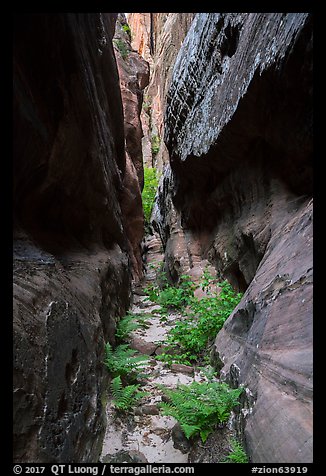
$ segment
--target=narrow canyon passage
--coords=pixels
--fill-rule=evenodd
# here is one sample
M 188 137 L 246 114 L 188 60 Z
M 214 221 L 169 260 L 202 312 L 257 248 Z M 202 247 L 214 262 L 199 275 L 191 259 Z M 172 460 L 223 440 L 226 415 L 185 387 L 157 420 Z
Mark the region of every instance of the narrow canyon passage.
M 313 286 L 312 107 L 312 19 L 309 13 L 85 13 L 21 14 L 14 17 L 14 153 L 13 242 L 14 418 L 14 463 L 194 463 L 199 462 L 312 463 L 312 290 Z
M 222 425 L 220 429 L 208 438 L 204 446 L 202 441 L 188 441 L 175 417 L 163 414 L 159 405 L 167 399 L 162 388 L 176 390 L 181 385 L 190 386 L 193 382 L 204 383 L 219 381 L 211 366 L 197 363 L 192 365 L 174 363 L 167 365 L 166 360 L 159 360 L 164 353 L 172 354 L 178 351 L 168 341 L 169 330 L 178 322 L 185 318 L 184 314 L 176 309 L 162 312 L 163 308 L 149 299 L 147 288 L 157 282 L 160 266 L 164 257 L 159 235 L 155 234 L 147 236 L 146 245 L 147 252 L 146 256 L 147 270 L 142 285 L 135 288 L 133 303 L 129 313 L 136 319 L 140 316 L 146 325 L 130 332 L 125 338 L 131 348 L 148 357 L 148 366 L 145 368 L 143 378 L 138 380 L 145 395 L 139 402 L 134 401 L 129 412 L 118 411 L 114 404 L 114 392 L 110 394 L 106 407 L 107 417 L 107 427 L 100 461 L 107 463 L 168 463 L 213 462 L 226 461 L 236 435 L 231 426 Z M 206 391 L 210 391 L 208 386 Z
M 168 316 L 163 316 L 158 313 L 161 307 L 148 299 L 142 288 L 138 288 L 139 294 L 134 293 L 134 303 L 131 309 L 132 313 L 144 316 L 148 327 L 134 331 L 129 338 L 132 347 L 142 353 L 150 356 L 150 365 L 146 373 L 146 382 L 141 389 L 149 394 L 142 400 L 141 404 L 133 408 L 134 416 L 117 412 L 109 401 L 107 407 L 108 421 L 106 434 L 104 440 L 101 460 L 105 462 L 118 463 L 136 462 L 163 463 L 186 463 L 188 458 L 186 441 L 181 441 L 181 447 L 184 451 L 174 447 L 174 442 L 172 438 L 172 430 L 177 422 L 174 418 L 160 415 L 158 404 L 162 401 L 163 394 L 156 385 L 161 384 L 168 388 L 176 388 L 177 384 L 189 384 L 195 379 L 200 382 L 202 376 L 189 366 L 175 365 L 171 368 L 167 368 L 165 364 L 155 359 L 164 349 L 168 327 L 181 316 L 177 313 L 169 313 Z M 148 264 L 158 262 L 162 259 L 162 254 L 153 253 L 150 246 L 147 257 Z M 148 267 L 148 272 L 145 277 L 144 288 L 155 278 L 155 273 L 152 268 Z M 157 237 L 150 241 L 158 241 Z

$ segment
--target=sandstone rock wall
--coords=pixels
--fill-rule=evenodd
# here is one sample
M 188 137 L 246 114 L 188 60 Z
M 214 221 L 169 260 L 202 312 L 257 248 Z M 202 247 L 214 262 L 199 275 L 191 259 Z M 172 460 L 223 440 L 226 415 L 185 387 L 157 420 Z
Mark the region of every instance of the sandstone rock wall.
M 162 171 L 163 165 L 168 163 L 168 155 L 163 139 L 164 128 L 163 123 L 164 110 L 166 102 L 166 97 L 172 74 L 174 64 L 179 50 L 195 15 L 194 13 L 132 13 L 128 15 L 128 22 L 130 26 L 132 34 L 132 46 L 149 62 L 151 70 L 151 74 L 149 86 L 145 91 L 145 100 L 148 104 L 148 109 L 142 112 L 142 123 L 147 125 L 143 142 L 143 149 L 148 151 L 144 161 L 149 165 L 154 165 Z M 150 144 L 154 141 L 159 141 L 159 149 L 152 157 Z
M 165 141 L 169 152 L 171 168 L 166 171 L 162 180 L 154 220 L 164 242 L 166 265 L 174 281 L 182 272 L 189 272 L 196 276 L 207 263 L 213 264 L 219 277 L 228 278 L 235 287 L 245 292 L 244 297 L 217 337 L 215 345 L 215 358 L 222 368 L 221 373 L 233 386 L 244 385 L 243 409 L 236 418 L 235 424 L 244 441 L 253 462 L 312 462 L 312 36 L 312 22 L 309 14 L 229 14 L 199 13 L 195 18 L 178 55 L 167 99 L 165 122 Z
M 14 333 L 14 462 L 96 462 L 100 453 L 105 424 L 102 400 L 106 383 L 106 373 L 103 363 L 105 341 L 114 342 L 115 320 L 126 312 L 130 298 L 130 262 L 121 206 L 126 194 L 136 192 L 127 188 L 123 125 L 123 113 L 117 68 L 111 40 L 114 32 L 115 14 L 22 14 L 15 16 L 14 47 Z
M 142 141 L 144 135 L 140 117 L 143 100 L 143 91 L 149 81 L 149 64 L 135 51 L 131 47 L 131 37 L 125 15 L 120 13 L 117 20 L 113 44 L 117 61 L 124 116 L 124 127 L 126 143 L 126 170 L 124 180 L 125 192 L 122 203 L 122 208 L 124 219 L 124 226 L 127 233 L 132 263 L 134 282 L 139 281 L 143 275 L 141 251 L 141 243 L 144 232 L 144 221 L 141 197 L 141 193 L 144 183 Z
M 136 50 L 145 60 L 152 64 L 153 51 L 151 47 L 151 38 L 152 40 L 154 35 L 153 28 L 153 16 L 156 14 L 146 13 L 129 13 L 127 16 L 127 22 L 130 27 L 131 31 L 131 44 L 132 48 Z

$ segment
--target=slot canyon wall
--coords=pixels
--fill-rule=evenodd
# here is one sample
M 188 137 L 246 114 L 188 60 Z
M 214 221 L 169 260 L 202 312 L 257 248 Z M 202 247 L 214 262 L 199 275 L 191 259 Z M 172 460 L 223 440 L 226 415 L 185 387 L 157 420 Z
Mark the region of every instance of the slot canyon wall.
M 170 162 L 161 181 L 153 222 L 163 241 L 165 252 L 165 265 L 174 282 L 183 272 L 198 277 L 207 265 L 214 266 L 220 278 L 227 278 L 238 289 L 244 292 L 243 298 L 217 337 L 214 348 L 215 363 L 221 370 L 221 375 L 233 386 L 243 385 L 246 389 L 240 411 L 234 423 L 253 462 L 312 462 L 312 18 L 306 13 L 236 14 L 198 13 L 194 19 L 177 57 L 168 93 L 164 127 Z
M 118 13 L 113 44 L 118 67 L 119 79 L 124 115 L 124 130 L 126 142 L 126 168 L 124 178 L 125 193 L 121 204 L 123 215 L 123 221 L 128 241 L 132 265 L 133 282 L 139 282 L 143 274 L 142 251 L 140 246 L 144 232 L 144 221 L 141 194 L 144 184 L 142 141 L 144 135 L 141 120 L 143 97 L 143 92 L 149 82 L 149 63 L 141 57 L 139 53 L 131 47 L 131 34 L 124 14 Z
M 175 283 L 183 272 L 197 279 L 208 265 L 221 279 L 226 278 L 245 295 L 215 340 L 212 357 L 223 378 L 233 386 L 244 385 L 243 403 L 233 423 L 253 462 L 311 462 L 312 456 L 312 20 L 309 14 L 132 13 L 127 16 L 130 32 L 124 14 L 17 14 L 14 24 L 14 359 L 14 462 L 98 462 L 105 428 L 103 390 L 109 381 L 103 362 L 105 341 L 114 344 L 115 322 L 126 312 L 131 300 L 131 283 L 142 279 L 141 241 L 143 236 L 143 215 L 140 195 L 143 185 L 143 164 L 164 170 L 151 222 L 163 241 L 166 269 Z M 203 463 L 211 456 L 202 454 Z
M 116 14 L 26 14 L 16 15 L 14 19 L 14 292 L 13 300 L 14 364 L 14 462 L 98 462 L 105 428 L 103 390 L 107 384 L 107 373 L 103 365 L 104 343 L 108 340 L 114 344 L 115 321 L 128 310 L 131 295 L 131 277 L 140 278 L 142 270 L 139 260 L 142 220 L 140 190 L 142 186 L 141 152 L 131 155 L 128 149 L 134 137 L 141 135 L 136 124 L 132 131 L 124 121 L 118 72 L 112 41 L 115 28 Z M 131 61 L 135 63 L 130 91 L 123 89 L 123 96 L 130 95 L 133 102 L 132 120 L 136 123 L 142 97 L 135 90 L 135 81 L 145 87 L 148 75 L 146 63 L 135 52 L 126 68 L 132 68 Z M 130 212 L 133 216 L 136 233 L 128 228 Z M 125 151 L 124 128 L 127 136 L 127 159 Z
M 141 116 L 144 132 L 142 142 L 144 162 L 147 166 L 154 166 L 161 171 L 164 165 L 169 163 L 169 156 L 163 140 L 164 130 L 164 111 L 168 89 L 171 81 L 174 64 L 178 53 L 195 15 L 194 13 L 131 13 L 126 17 L 132 33 L 132 47 L 149 62 L 151 72 L 149 84 L 144 93 L 144 103 Z

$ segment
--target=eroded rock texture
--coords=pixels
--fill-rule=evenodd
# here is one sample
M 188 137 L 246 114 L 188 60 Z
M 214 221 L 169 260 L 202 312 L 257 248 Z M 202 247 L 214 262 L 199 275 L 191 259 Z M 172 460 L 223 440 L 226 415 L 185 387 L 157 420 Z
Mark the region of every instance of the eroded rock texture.
M 130 267 L 121 206 L 128 184 L 124 179 L 126 167 L 123 126 L 123 112 L 116 63 L 112 45 L 115 18 L 113 14 L 32 14 L 15 16 L 14 66 L 14 285 L 14 460 L 18 462 L 97 462 L 105 426 L 101 398 L 106 372 L 103 364 L 105 340 L 114 340 L 115 319 L 126 312 L 130 297 Z
M 144 223 L 141 194 L 144 182 L 143 163 L 142 144 L 143 132 L 140 117 L 143 99 L 143 91 L 149 81 L 149 65 L 136 51 L 132 50 L 125 15 L 120 13 L 117 20 L 115 33 L 113 41 L 117 61 L 124 116 L 124 127 L 127 153 L 126 162 L 126 169 L 124 179 L 125 192 L 122 203 L 122 207 L 124 218 L 124 226 L 127 233 L 131 256 L 134 280 L 138 281 L 142 278 L 143 269 L 140 244 L 142 240 L 144 231 Z
M 150 166 L 154 165 L 161 170 L 164 164 L 168 163 L 168 154 L 162 138 L 164 133 L 163 117 L 166 98 L 172 75 L 173 68 L 177 55 L 194 17 L 195 13 L 132 13 L 127 16 L 132 33 L 132 46 L 150 63 L 151 73 L 149 86 L 145 91 L 145 102 L 149 104 L 142 113 L 142 121 L 145 126 L 145 136 L 143 140 L 143 148 L 145 152 L 145 162 Z M 159 149 L 151 155 L 151 143 L 159 141 Z
M 248 389 L 243 398 L 243 411 L 237 416 L 236 427 L 242 433 L 252 462 L 310 462 L 312 458 L 312 135 L 312 23 L 309 14 L 264 14 L 197 14 L 177 58 L 168 97 L 165 122 L 165 140 L 170 156 L 171 170 L 167 170 L 161 185 L 155 216 L 155 223 L 165 245 L 167 267 L 175 281 L 181 273 L 189 271 L 195 275 L 208 263 L 213 264 L 220 277 L 226 277 L 239 289 L 245 292 L 243 299 L 228 320 L 216 339 L 215 350 L 225 378 L 235 386 L 242 384 Z

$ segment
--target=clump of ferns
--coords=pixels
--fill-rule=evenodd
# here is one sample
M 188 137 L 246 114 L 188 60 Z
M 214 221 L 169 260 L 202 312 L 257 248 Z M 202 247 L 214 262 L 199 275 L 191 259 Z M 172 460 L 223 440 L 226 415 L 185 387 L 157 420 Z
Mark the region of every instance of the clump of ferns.
M 234 438 L 230 440 L 230 452 L 222 463 L 248 463 L 249 459 L 241 443 Z
M 148 369 L 149 360 L 147 357 L 130 348 L 129 344 L 120 344 L 114 350 L 109 342 L 105 346 L 105 358 L 104 363 L 107 368 L 113 377 L 121 376 L 126 380 L 135 380 L 146 377 L 144 370 Z
M 115 336 L 119 342 L 125 341 L 129 338 L 131 333 L 135 330 L 142 328 L 148 328 L 148 323 L 145 321 L 149 320 L 147 315 L 127 313 L 127 315 L 120 320 L 117 325 L 116 332 Z
M 137 402 L 148 394 L 139 390 L 140 384 L 135 383 L 127 384 L 131 381 L 133 382 L 140 378 L 146 377 L 144 371 L 148 365 L 148 358 L 134 350 L 130 348 L 128 344 L 122 344 L 113 349 L 109 342 L 105 347 L 106 357 L 104 363 L 113 377 L 110 385 L 110 389 L 113 400 L 112 403 L 115 409 L 122 412 L 129 412 L 134 407 Z
M 139 391 L 139 384 L 135 384 L 123 386 L 120 375 L 111 380 L 110 388 L 113 399 L 112 398 L 112 403 L 115 409 L 122 412 L 128 412 L 136 405 L 134 404 L 144 397 L 149 394 L 146 392 Z
M 225 425 L 230 417 L 231 410 L 239 404 L 239 397 L 244 388 L 231 389 L 226 383 L 214 382 L 206 382 L 202 383 L 194 382 L 189 385 L 180 385 L 174 390 L 168 389 L 160 385 L 158 386 L 168 398 L 169 402 L 161 402 L 160 407 L 164 415 L 174 417 L 179 423 L 187 439 L 199 435 L 204 443 L 211 432 L 213 432 L 218 425 Z

